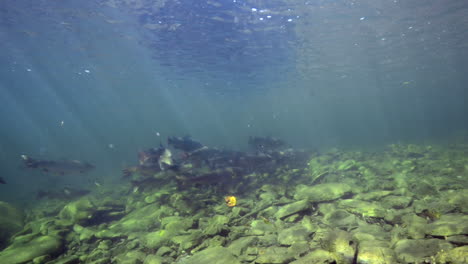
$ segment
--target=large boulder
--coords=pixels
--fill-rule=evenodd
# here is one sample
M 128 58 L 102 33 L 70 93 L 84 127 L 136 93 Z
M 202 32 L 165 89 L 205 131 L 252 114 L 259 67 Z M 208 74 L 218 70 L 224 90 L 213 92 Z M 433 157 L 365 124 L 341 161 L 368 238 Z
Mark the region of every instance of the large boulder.
M 24 216 L 23 212 L 17 209 L 11 205 L 5 202 L 0 201 L 0 249 L 5 247 L 8 243 L 11 236 L 17 232 L 22 230 L 24 223 Z

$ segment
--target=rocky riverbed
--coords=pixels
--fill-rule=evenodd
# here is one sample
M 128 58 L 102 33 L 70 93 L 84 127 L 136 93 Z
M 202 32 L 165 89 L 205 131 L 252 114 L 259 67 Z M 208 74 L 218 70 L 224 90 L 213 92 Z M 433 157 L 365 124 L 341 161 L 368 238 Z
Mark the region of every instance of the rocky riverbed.
M 244 174 L 230 186 L 222 186 L 215 182 L 180 185 L 173 172 L 161 172 L 118 188 L 102 186 L 88 195 L 72 201 L 46 200 L 24 213 L 5 202 L 0 203 L 0 263 L 41 263 L 60 264 L 83 263 L 102 264 L 106 263 L 145 264 L 172 263 L 195 264 L 218 263 L 228 264 L 245 263 L 358 263 L 381 264 L 406 263 L 468 263 L 468 143 L 446 146 L 404 145 L 390 145 L 385 150 L 372 152 L 346 151 L 335 149 L 322 153 L 313 153 L 305 166 L 282 164 L 270 172 Z M 224 199 L 228 194 L 238 198 L 235 206 L 227 206 Z

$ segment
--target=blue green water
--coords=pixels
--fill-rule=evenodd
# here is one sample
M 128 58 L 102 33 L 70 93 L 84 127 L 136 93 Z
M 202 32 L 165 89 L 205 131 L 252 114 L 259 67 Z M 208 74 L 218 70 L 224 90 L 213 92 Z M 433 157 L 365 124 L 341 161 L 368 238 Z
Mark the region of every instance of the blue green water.
M 51 1 L 5 0 L 0 3 L 0 174 L 9 184 L 0 187 L 0 200 L 26 201 L 37 189 L 67 184 L 88 186 L 97 181 L 106 184 L 119 182 L 122 168 L 135 162 L 137 150 L 159 145 L 172 135 L 191 135 L 208 145 L 244 150 L 249 135 L 277 136 L 298 148 L 318 149 L 334 147 L 377 147 L 396 142 L 423 142 L 444 141 L 467 130 L 468 3 L 462 0 L 454 1 L 249 1 L 234 0 L 186 1 Z M 97 169 L 89 175 L 58 180 L 20 168 L 22 154 L 51 159 L 64 158 L 86 160 L 96 164 Z

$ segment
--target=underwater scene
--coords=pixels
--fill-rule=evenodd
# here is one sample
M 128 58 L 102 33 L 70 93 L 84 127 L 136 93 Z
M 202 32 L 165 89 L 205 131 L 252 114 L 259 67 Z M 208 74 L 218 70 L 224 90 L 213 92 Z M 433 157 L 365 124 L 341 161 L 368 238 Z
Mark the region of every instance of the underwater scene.
M 321 264 L 468 264 L 468 0 L 65 0 L 1 0 L 0 11 L 0 264 Z

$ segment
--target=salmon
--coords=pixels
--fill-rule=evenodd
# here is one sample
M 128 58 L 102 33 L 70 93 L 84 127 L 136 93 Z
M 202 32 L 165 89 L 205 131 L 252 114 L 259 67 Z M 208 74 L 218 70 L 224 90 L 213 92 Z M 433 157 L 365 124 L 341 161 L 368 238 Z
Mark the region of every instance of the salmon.
M 44 160 L 34 159 L 29 157 L 25 155 L 21 155 L 24 164 L 27 168 L 36 169 L 46 173 L 61 175 L 80 173 L 85 173 L 95 168 L 95 166 L 89 163 L 77 160 L 57 160 L 59 161 L 51 160 Z

